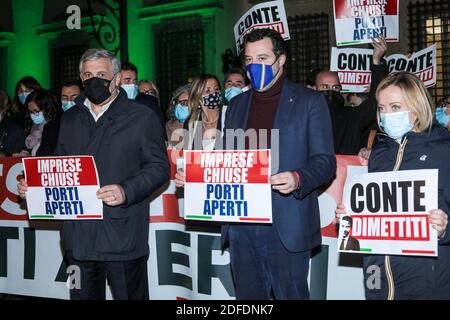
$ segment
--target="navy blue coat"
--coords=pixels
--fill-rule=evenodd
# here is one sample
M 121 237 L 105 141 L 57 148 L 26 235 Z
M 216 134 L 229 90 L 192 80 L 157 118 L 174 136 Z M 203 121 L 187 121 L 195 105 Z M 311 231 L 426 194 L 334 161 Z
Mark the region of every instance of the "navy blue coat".
M 58 155 L 92 155 L 96 163 L 101 186 L 116 184 L 121 185 L 125 191 L 126 201 L 123 205 L 116 207 L 103 206 L 104 219 L 100 221 L 65 221 L 61 233 L 62 244 L 65 252 L 70 252 L 76 260 L 105 261 L 122 261 L 131 260 L 148 255 L 149 213 L 149 195 L 169 180 L 170 174 L 162 127 L 158 118 L 151 109 L 129 100 L 124 90 L 120 88 L 120 93 L 104 114 L 96 122 L 87 107 L 83 104 L 86 98 L 83 92 L 76 100 L 76 105 L 62 115 L 56 153 Z
M 317 189 L 328 182 L 334 177 L 336 170 L 336 160 L 334 152 L 331 122 L 326 101 L 322 94 L 306 88 L 285 79 L 273 126 L 273 129 L 279 129 L 279 146 L 272 145 L 272 168 L 278 168 L 273 174 L 288 171 L 295 171 L 299 173 L 301 179 L 300 188 L 289 195 L 284 195 L 276 191 L 272 191 L 272 202 L 273 224 L 277 231 L 284 246 L 291 252 L 305 251 L 321 244 L 320 220 Z M 248 117 L 252 99 L 252 89 L 232 99 L 226 113 L 224 139 L 224 146 L 236 149 L 245 149 L 243 142 L 236 139 L 230 143 L 226 130 L 231 129 L 241 129 L 246 130 Z M 226 241 L 229 224 L 222 227 L 222 242 Z M 277 146 L 279 151 L 277 156 Z
M 450 299 L 450 224 L 448 224 L 444 239 L 439 240 L 438 253 L 438 258 L 413 256 L 390 256 L 390 269 L 389 263 L 385 263 L 385 255 L 367 255 L 364 259 L 364 275 L 366 281 L 371 274 L 365 271 L 372 265 L 378 265 L 381 270 L 381 289 L 366 289 L 366 299 L 387 299 L 389 290 L 387 274 L 392 274 L 393 287 L 396 289 L 393 293 L 393 299 Z M 446 128 L 435 125 L 430 132 L 418 133 L 410 132 L 404 137 L 408 140 L 404 148 L 403 159 L 398 170 L 439 169 L 438 182 L 438 207 L 450 215 L 450 134 Z M 382 136 L 374 147 L 369 160 L 369 172 L 381 172 L 392 171 L 395 166 L 399 145 L 396 141 L 386 136 Z

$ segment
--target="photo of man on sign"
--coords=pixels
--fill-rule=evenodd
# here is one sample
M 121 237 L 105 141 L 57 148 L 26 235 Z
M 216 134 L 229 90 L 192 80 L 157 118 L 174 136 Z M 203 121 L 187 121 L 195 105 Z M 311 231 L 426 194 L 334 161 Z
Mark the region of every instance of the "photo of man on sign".
M 351 216 L 344 216 L 342 219 L 340 226 L 343 230 L 343 235 L 341 239 L 340 240 L 340 250 L 355 251 L 359 251 L 360 249 L 359 241 L 355 238 L 351 236 L 350 237 L 352 227 L 353 225 L 353 220 Z

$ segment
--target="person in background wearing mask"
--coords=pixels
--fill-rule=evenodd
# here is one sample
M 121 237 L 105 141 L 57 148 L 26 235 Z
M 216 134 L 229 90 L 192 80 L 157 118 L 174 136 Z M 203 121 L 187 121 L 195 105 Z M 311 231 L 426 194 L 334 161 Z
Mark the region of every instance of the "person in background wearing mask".
M 9 109 L 8 116 L 15 121 L 19 123 L 19 125 L 27 127 L 28 124 L 26 120 L 27 108 L 25 104 L 26 99 L 32 91 L 42 89 L 42 88 L 38 81 L 34 78 L 30 76 L 26 76 L 18 81 L 15 88 L 15 95 L 12 104 L 12 108 Z
M 226 111 L 230 102 L 232 98 L 248 90 L 250 81 L 243 70 L 235 68 L 230 70 L 225 74 L 224 81 L 224 95 L 226 104 L 222 107 L 222 128 L 224 127 Z
M 9 157 L 25 149 L 25 141 L 26 135 L 24 126 L 20 126 L 17 122 L 13 121 L 7 114 L 8 111 L 11 107 L 11 102 L 7 92 L 0 88 L 0 157 Z
M 371 65 L 372 78 L 371 79 L 370 90 L 367 99 L 360 104 L 357 108 L 345 107 L 345 101 L 341 93 L 342 87 L 336 72 L 328 71 L 319 72 L 316 77 L 315 82 L 314 89 L 323 93 L 327 99 L 333 126 L 333 132 L 334 146 L 336 154 L 351 155 L 357 155 L 361 148 L 367 146 L 368 139 L 370 130 L 376 125 L 376 101 L 374 93 L 381 80 L 387 76 L 388 72 L 387 66 L 383 58 L 387 48 L 387 44 L 384 38 L 380 37 L 374 39 L 372 44 L 374 48 L 373 55 L 373 61 Z
M 214 150 L 217 139 L 221 139 L 222 123 L 221 119 L 222 115 L 222 107 L 223 103 L 219 80 L 216 76 L 209 74 L 202 74 L 195 78 L 191 85 L 191 89 L 189 94 L 188 101 L 190 117 L 184 124 L 184 128 L 189 130 L 189 141 L 183 141 L 183 149 Z
M 103 201 L 103 220 L 77 221 L 64 221 L 61 233 L 62 248 L 68 265 L 78 266 L 80 270 L 80 287 L 71 289 L 70 294 L 71 299 L 82 300 L 105 300 L 106 277 L 111 287 L 114 299 L 123 300 L 145 300 L 149 298 L 147 269 L 149 225 L 148 221 L 150 194 L 168 182 L 170 173 L 162 128 L 153 112 L 147 108 L 128 99 L 125 91 L 120 86 L 121 80 L 120 63 L 112 53 L 103 49 L 88 49 L 81 57 L 79 69 L 84 91 L 76 98 L 76 105 L 62 116 L 56 154 L 60 156 L 82 155 L 93 155 L 97 168 L 101 187 L 96 193 L 98 198 Z M 26 198 L 27 185 L 23 178 L 18 187 L 21 198 Z
M 225 74 L 224 81 L 224 96 L 228 105 L 231 99 L 240 94 L 248 90 L 244 90 L 249 84 L 249 80 L 245 73 L 242 69 L 231 69 Z
M 76 97 L 80 94 L 81 90 L 81 88 L 77 82 L 73 81 L 69 82 L 65 82 L 61 88 L 61 100 L 62 110 L 65 112 L 77 104 L 75 102 Z
M 445 97 L 439 101 L 438 108 L 436 108 L 436 112 L 435 113 L 436 119 L 441 125 L 449 130 L 450 130 L 450 95 Z
M 353 107 L 351 108 L 359 107 L 362 103 L 368 99 L 368 95 L 365 93 L 353 93 L 351 92 L 347 94 L 346 99 L 348 106 Z
M 122 62 L 121 65 L 122 68 L 121 73 L 121 84 L 120 82 L 121 87 L 125 90 L 129 99 L 134 100 L 135 100 L 137 95 L 138 95 L 137 76 L 138 71 L 135 65 L 129 62 Z
M 139 88 L 137 83 L 138 71 L 137 67 L 133 64 L 129 62 L 124 62 L 120 65 L 122 66 L 121 73 L 121 81 L 120 86 L 126 91 L 128 99 L 133 100 L 138 103 L 145 105 L 153 111 L 157 117 L 164 133 L 164 137 L 166 134 L 164 129 L 165 125 L 165 119 L 161 109 L 159 105 L 158 97 L 152 95 L 148 95 L 139 91 Z M 164 138 L 167 140 L 167 137 Z
M 157 98 L 159 101 L 159 91 L 156 85 L 153 81 L 145 80 L 140 80 L 138 84 L 138 88 L 139 92 L 140 93 L 153 96 Z
M 225 147 L 236 150 L 264 148 L 272 148 L 272 168 L 278 168 L 277 172 L 270 177 L 269 181 L 272 186 L 272 209 L 273 223 L 268 225 L 256 224 L 224 224 L 222 228 L 222 244 L 229 243 L 229 251 L 235 291 L 237 299 L 309 299 L 308 276 L 311 249 L 321 244 L 319 209 L 316 189 L 330 181 L 336 172 L 336 162 L 333 146 L 331 122 L 325 99 L 321 94 L 294 83 L 287 79 L 283 68 L 286 62 L 285 43 L 280 34 L 270 29 L 255 29 L 244 37 L 244 48 L 246 68 L 250 76 L 252 90 L 239 95 L 231 100 L 227 113 L 224 130 L 256 130 L 256 137 L 262 136 L 263 131 L 279 130 L 279 141 L 271 141 L 270 134 L 267 141 L 259 140 L 257 144 L 250 144 L 247 139 L 227 139 L 228 132 L 225 133 Z M 179 171 L 176 176 L 176 185 L 182 186 L 186 177 Z
M 20 155 L 23 156 L 27 156 L 31 154 L 31 156 L 50 156 L 54 155 L 60 124 L 60 108 L 56 98 L 51 92 L 42 89 L 33 91 L 29 94 L 25 102 L 28 109 L 28 112 L 33 124 L 32 125 L 30 132 L 25 141 L 26 146 L 30 153 L 26 150 L 23 150 Z
M 420 79 L 408 72 L 392 73 L 380 83 L 376 91 L 378 106 L 378 117 L 380 128 L 386 135 L 378 135 L 379 141 L 374 146 L 369 159 L 369 172 L 382 172 L 402 170 L 431 169 L 438 169 L 438 190 L 437 194 L 439 207 L 430 211 L 429 222 L 437 231 L 438 241 L 438 257 L 365 255 L 364 260 L 364 284 L 373 283 L 367 278 L 374 273 L 366 271 L 369 267 L 378 266 L 381 271 L 381 285 L 376 288 L 365 286 L 366 299 L 388 300 L 399 299 L 433 299 L 450 299 L 450 228 L 448 222 L 448 214 L 450 210 L 450 162 L 447 157 L 450 152 L 450 134 L 448 130 L 439 125 L 433 123 L 433 102 L 427 90 Z M 337 205 L 335 224 L 347 213 L 343 204 Z
M 189 95 L 190 87 L 189 85 L 183 85 L 175 90 L 170 101 L 167 113 L 168 120 L 166 124 L 166 129 L 168 140 L 168 146 L 171 148 L 181 149 L 182 145 L 182 137 L 183 139 L 182 131 L 185 121 L 189 118 L 190 114 L 188 103 L 188 99 Z

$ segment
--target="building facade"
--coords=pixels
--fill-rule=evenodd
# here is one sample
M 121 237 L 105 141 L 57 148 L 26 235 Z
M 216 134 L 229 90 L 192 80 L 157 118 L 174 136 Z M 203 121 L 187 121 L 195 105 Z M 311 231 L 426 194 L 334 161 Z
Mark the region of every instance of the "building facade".
M 162 101 L 167 101 L 172 90 L 190 80 L 198 73 L 205 72 L 215 74 L 221 79 L 230 59 L 237 60 L 229 52 L 235 53 L 233 26 L 242 14 L 255 4 L 264 1 L 246 0 L 187 0 L 181 1 L 127 0 L 1 0 L 0 9 L 0 87 L 4 88 L 12 95 L 17 81 L 22 77 L 28 75 L 34 76 L 43 87 L 57 90 L 64 81 L 78 79 L 78 61 L 83 51 L 90 47 L 104 47 L 137 65 L 140 79 L 154 80 L 160 88 Z M 307 73 L 314 68 L 325 68 L 329 67 L 331 46 L 335 46 L 335 37 L 332 0 L 284 0 L 291 36 L 288 46 L 287 74 L 296 82 L 305 82 Z M 446 0 L 400 0 L 400 42 L 389 44 L 388 54 L 415 52 L 436 42 L 438 50 L 438 84 L 430 91 L 436 99 L 450 93 L 450 2 Z M 75 19 L 78 13 L 80 18 L 78 27 Z

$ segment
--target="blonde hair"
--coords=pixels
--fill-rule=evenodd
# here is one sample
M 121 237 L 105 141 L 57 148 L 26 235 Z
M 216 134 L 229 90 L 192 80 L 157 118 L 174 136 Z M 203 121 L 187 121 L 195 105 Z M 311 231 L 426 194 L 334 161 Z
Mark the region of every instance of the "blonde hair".
M 430 129 L 433 121 L 434 113 L 434 103 L 429 93 L 425 87 L 422 81 L 413 74 L 409 72 L 400 72 L 391 74 L 381 81 L 377 88 L 376 93 L 377 101 L 381 91 L 391 86 L 397 86 L 402 92 L 403 97 L 409 109 L 416 117 L 416 119 L 413 125 L 418 132 L 422 132 L 428 129 Z M 379 111 L 377 113 L 378 123 L 380 123 L 380 116 Z
M 188 103 L 190 114 L 190 122 L 196 121 L 199 115 L 202 111 L 201 107 L 203 104 L 202 97 L 208 81 L 210 79 L 216 79 L 220 91 L 220 83 L 217 77 L 213 75 L 209 74 L 202 74 L 195 78 L 191 85 L 191 89 L 189 93 Z

